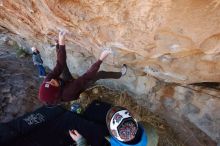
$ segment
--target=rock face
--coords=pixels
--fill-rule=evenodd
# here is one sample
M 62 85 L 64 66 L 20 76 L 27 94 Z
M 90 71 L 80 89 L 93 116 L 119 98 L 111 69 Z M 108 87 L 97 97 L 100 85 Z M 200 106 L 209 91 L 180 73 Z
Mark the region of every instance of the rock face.
M 137 101 L 144 101 L 143 104 L 153 111 L 161 113 L 161 115 L 167 115 L 166 119 L 171 121 L 175 118 L 175 121 L 192 123 L 208 135 L 216 142 L 220 142 L 219 121 L 220 95 L 219 88 L 214 90 L 210 89 L 202 89 L 192 86 L 188 86 L 185 84 L 209 82 L 220 82 L 220 18 L 219 1 L 215 0 L 210 1 L 204 0 L 180 0 L 176 1 L 168 0 L 116 0 L 112 1 L 96 0 L 27 0 L 0 0 L 0 28 L 4 34 L 13 38 L 28 51 L 30 47 L 34 45 L 39 48 L 45 62 L 51 69 L 54 65 L 55 61 L 55 49 L 51 46 L 59 30 L 64 30 L 68 32 L 67 39 L 67 59 L 68 65 L 73 74 L 78 75 L 83 74 L 86 70 L 98 57 L 103 48 L 108 47 L 112 49 L 113 53 L 102 66 L 102 69 L 117 71 L 125 62 L 129 67 L 127 75 L 120 80 L 100 81 L 100 83 L 122 90 L 127 90 L 136 95 Z M 179 84 L 167 87 L 162 82 Z M 11 87 L 5 87 L 4 92 L 6 92 Z M 172 111 L 172 115 L 168 114 Z
M 109 65 L 115 66 L 126 63 L 134 69 L 144 73 L 150 74 L 167 82 L 189 83 L 202 82 L 213 82 L 220 81 L 220 63 L 219 54 L 220 34 L 217 32 L 220 30 L 219 19 L 220 9 L 216 8 L 218 5 L 209 1 L 201 0 L 181 0 L 177 1 L 165 0 L 151 0 L 109 1 L 91 0 L 87 1 L 83 0 L 64 0 L 56 0 L 52 1 L 48 0 L 30 1 L 17 0 L 16 2 L 12 0 L 1 0 L 0 7 L 0 25 L 21 36 L 26 39 L 32 44 L 38 45 L 40 49 L 45 50 L 42 44 L 47 45 L 56 35 L 58 30 L 65 30 L 69 32 L 68 43 L 68 50 L 79 52 L 86 56 L 98 56 L 102 48 L 109 47 L 113 49 L 114 53 L 112 57 L 107 61 Z
M 0 121 L 2 122 L 6 122 L 11 120 L 35 109 L 41 105 L 38 100 L 37 97 L 38 90 L 37 89 L 40 83 L 38 78 L 37 75 L 37 71 L 35 67 L 34 67 L 30 57 L 22 59 L 17 58 L 16 55 L 15 50 L 9 48 L 11 48 L 12 47 L 0 43 L 0 104 Z
M 166 85 L 161 87 L 158 91 L 147 98 L 141 100 L 140 103 L 148 103 L 143 101 L 146 100 L 150 101 L 150 106 L 152 110 L 157 113 L 161 114 L 175 130 L 182 139 L 185 139 L 184 143 L 188 145 L 195 145 L 199 146 L 208 145 L 216 145 L 211 143 L 210 143 L 202 136 L 199 131 L 191 130 L 194 129 L 190 126 L 194 125 L 198 127 L 199 129 L 203 131 L 213 139 L 219 142 L 220 134 L 220 130 L 219 123 L 220 125 L 219 115 L 218 111 L 220 110 L 219 89 L 217 91 L 209 90 L 209 95 L 204 89 L 192 86 L 185 87 L 181 86 Z

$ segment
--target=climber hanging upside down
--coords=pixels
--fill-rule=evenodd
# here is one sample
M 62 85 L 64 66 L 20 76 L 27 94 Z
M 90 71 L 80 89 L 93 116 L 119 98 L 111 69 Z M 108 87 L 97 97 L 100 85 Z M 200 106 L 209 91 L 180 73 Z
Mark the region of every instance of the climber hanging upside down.
M 53 70 L 48 74 L 43 82 L 40 87 L 39 92 L 39 98 L 42 103 L 49 105 L 55 105 L 58 103 L 63 102 L 67 102 L 69 101 L 78 99 L 80 94 L 81 93 L 87 89 L 91 83 L 93 83 L 100 79 L 106 79 L 108 78 L 117 79 L 126 74 L 127 69 L 126 65 L 123 65 L 121 72 L 112 72 L 98 71 L 102 62 L 111 52 L 111 51 L 107 50 L 103 51 L 100 56 L 98 61 L 97 61 L 89 68 L 87 72 L 75 80 L 71 75 L 67 66 L 66 60 L 65 39 L 65 34 L 64 32 L 60 32 L 58 41 L 56 42 L 57 60 L 56 64 Z

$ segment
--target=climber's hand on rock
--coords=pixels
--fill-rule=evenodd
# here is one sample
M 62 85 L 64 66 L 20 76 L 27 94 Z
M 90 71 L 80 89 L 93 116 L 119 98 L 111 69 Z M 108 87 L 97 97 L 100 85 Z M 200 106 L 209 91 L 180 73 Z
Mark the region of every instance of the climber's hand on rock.
M 60 32 L 59 33 L 59 45 L 65 45 L 65 34 L 67 34 L 63 31 L 62 31 Z
M 102 61 L 110 54 L 111 54 L 111 51 L 107 50 L 104 50 L 101 54 L 99 59 Z

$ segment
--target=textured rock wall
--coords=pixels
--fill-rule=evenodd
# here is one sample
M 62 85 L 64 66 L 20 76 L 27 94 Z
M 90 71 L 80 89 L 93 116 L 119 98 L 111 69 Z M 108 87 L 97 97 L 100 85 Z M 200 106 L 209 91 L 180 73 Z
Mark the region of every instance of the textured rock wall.
M 68 42 L 76 44 L 81 48 L 80 52 L 89 52 L 84 56 L 91 55 L 97 57 L 103 47 L 111 47 L 114 52 L 113 56 L 106 62 L 114 66 L 125 63 L 144 74 L 150 74 L 168 82 L 188 83 L 203 82 L 213 82 L 220 81 L 219 40 L 220 21 L 219 17 L 220 13 L 220 9 L 214 7 L 210 0 L 180 0 L 176 1 L 166 0 L 135 0 L 125 1 L 116 0 L 112 1 L 98 0 L 41 0 L 37 1 L 29 0 L 1 0 L 0 7 L 0 25 L 23 37 L 36 44 L 45 44 L 50 42 L 56 35 L 58 30 L 65 30 L 69 31 Z M 72 51 L 76 48 L 68 47 Z
M 67 39 L 67 56 L 68 66 L 74 75 L 81 75 L 98 57 L 103 48 L 109 47 L 113 50 L 113 54 L 108 58 L 102 66 L 102 69 L 115 71 L 119 70 L 120 66 L 125 63 L 130 67 L 126 76 L 119 80 L 101 81 L 99 82 L 121 90 L 125 89 L 135 94 L 137 100 L 144 101 L 143 104 L 153 111 L 161 113 L 169 121 L 181 122 L 186 123 L 187 120 L 195 125 L 209 136 L 216 142 L 220 142 L 220 117 L 217 112 L 220 108 L 220 94 L 219 90 L 194 90 L 194 87 L 187 86 L 185 84 L 207 82 L 220 82 L 220 15 L 219 2 L 215 0 L 116 0 L 112 1 L 100 0 L 0 0 L 0 29 L 4 30 L 6 34 L 12 36 L 21 46 L 25 46 L 29 52 L 29 46 L 35 45 L 41 51 L 45 64 L 52 68 L 55 62 L 55 49 L 51 46 L 59 30 L 64 30 L 68 32 Z M 192 136 L 186 134 L 186 144 L 200 139 L 194 135 Z M 159 81 L 178 83 L 178 86 L 167 87 Z M 193 130 L 183 128 L 182 132 Z M 196 145 L 203 145 L 199 141 Z
M 40 83 L 39 79 L 37 77 L 37 71 L 35 67 L 32 62 L 30 62 L 31 57 L 25 58 L 19 58 L 15 56 L 17 56 L 14 49 L 12 49 L 12 47 L 7 45 L 3 43 L 1 35 L 0 36 L 0 122 L 6 122 L 30 112 L 39 107 L 42 106 L 36 97 L 38 92 L 37 88 L 35 87 L 38 87 Z

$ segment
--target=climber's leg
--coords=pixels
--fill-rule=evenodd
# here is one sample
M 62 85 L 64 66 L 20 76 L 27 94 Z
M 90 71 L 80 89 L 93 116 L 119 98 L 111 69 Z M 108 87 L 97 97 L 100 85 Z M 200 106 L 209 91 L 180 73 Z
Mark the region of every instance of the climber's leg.
M 93 82 L 95 82 L 100 79 L 119 79 L 122 75 L 122 73 L 120 72 L 111 72 L 103 71 L 99 71 L 96 75 L 96 76 L 93 80 Z
M 41 69 L 39 64 L 38 66 L 37 64 L 38 72 L 39 78 L 41 75 Z
M 127 71 L 127 66 L 124 64 L 122 67 L 120 72 L 114 72 L 100 71 L 96 74 L 96 76 L 93 80 L 93 82 L 95 82 L 100 79 L 119 79 L 120 77 L 125 75 Z
M 97 80 L 102 79 L 118 79 L 122 76 L 121 72 L 113 72 L 99 71 L 95 77 L 95 78 L 88 82 L 85 87 L 84 90 L 85 90 L 92 86 Z
M 39 67 L 40 72 L 40 76 L 46 76 L 46 73 L 44 68 L 43 65 L 38 65 Z
M 118 79 L 126 74 L 127 70 L 127 67 L 124 63 L 123 67 L 122 67 L 120 72 L 114 72 L 100 71 L 97 73 L 94 79 L 87 83 L 86 88 L 88 88 L 94 84 L 97 80 L 102 79 Z

